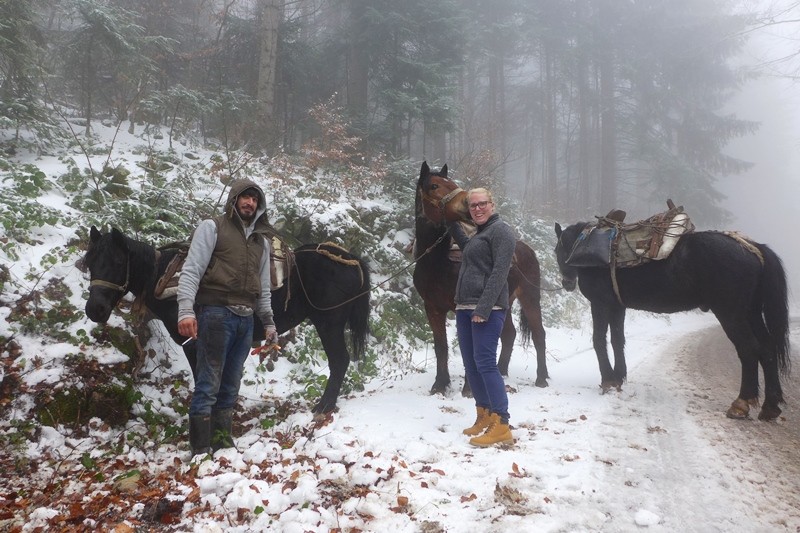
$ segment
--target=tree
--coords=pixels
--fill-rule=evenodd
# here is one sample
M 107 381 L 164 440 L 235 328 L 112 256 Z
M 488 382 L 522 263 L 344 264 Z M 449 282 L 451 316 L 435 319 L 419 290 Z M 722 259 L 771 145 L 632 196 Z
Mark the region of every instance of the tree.
M 49 116 L 38 95 L 38 84 L 41 35 L 34 23 L 35 14 L 31 0 L 0 1 L 0 100 L 3 104 L 0 108 L 0 119 L 5 119 L 15 132 L 15 141 L 19 141 L 20 127 L 30 127 L 41 135 L 49 136 Z
M 277 72 L 279 32 L 282 19 L 283 7 L 283 0 L 260 0 L 260 50 L 258 68 L 258 81 L 256 99 L 258 103 L 258 119 L 262 126 L 258 129 L 263 135 L 264 145 L 274 153 L 278 145 L 280 138 L 276 106 L 276 80 Z
M 62 74 L 66 86 L 76 90 L 86 122 L 85 133 L 88 138 L 91 132 L 91 123 L 97 107 L 102 107 L 95 101 L 98 95 L 106 99 L 100 102 L 108 109 L 115 109 L 120 120 L 124 117 L 127 101 L 121 102 L 110 97 L 121 84 L 132 83 L 139 86 L 139 77 L 154 66 L 145 53 L 148 46 L 157 42 L 164 45 L 166 40 L 146 37 L 144 28 L 136 23 L 136 14 L 127 10 L 95 0 L 72 0 L 71 9 L 66 18 L 75 25 L 65 33 L 63 44 L 59 51 L 64 59 Z

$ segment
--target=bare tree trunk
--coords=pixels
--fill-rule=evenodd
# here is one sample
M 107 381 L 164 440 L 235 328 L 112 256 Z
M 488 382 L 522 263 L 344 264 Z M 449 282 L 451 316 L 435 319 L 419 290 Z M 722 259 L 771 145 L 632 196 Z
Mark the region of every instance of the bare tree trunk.
M 557 161 L 558 157 L 556 115 L 557 111 L 556 98 L 556 80 L 555 67 L 551 47 L 545 42 L 543 57 L 545 77 L 545 84 L 543 88 L 544 108 L 544 134 L 545 154 L 544 199 L 548 204 L 553 205 L 557 199 L 557 174 L 558 168 Z
M 577 74 L 578 78 L 578 117 L 579 121 L 578 128 L 578 176 L 577 197 L 571 207 L 582 211 L 589 205 L 590 191 L 590 118 L 588 76 L 588 68 L 586 56 L 582 53 L 578 60 Z
M 616 207 L 617 195 L 616 154 L 616 120 L 614 96 L 614 89 L 615 79 L 613 63 L 607 52 L 601 60 L 600 69 L 600 92 L 601 110 L 600 114 L 601 126 L 601 168 L 599 206 L 602 212 Z
M 363 15 L 363 5 L 359 2 L 353 0 L 349 1 L 349 16 L 350 36 L 348 45 L 347 64 L 347 92 L 346 97 L 347 107 L 352 117 L 361 118 L 366 116 L 368 109 L 368 88 L 369 58 L 365 44 L 362 37 L 366 30 Z
M 86 68 L 84 78 L 84 92 L 86 100 L 86 105 L 85 109 L 86 113 L 86 120 L 85 135 L 88 139 L 91 134 L 92 103 L 92 89 L 94 85 L 93 81 L 94 77 L 94 69 L 92 59 L 93 39 L 91 36 L 90 38 L 86 53 Z
M 279 126 L 276 107 L 276 83 L 278 36 L 284 7 L 283 0 L 259 0 L 261 11 L 261 42 L 258 71 L 257 92 L 257 97 L 260 126 L 259 130 L 263 136 L 260 142 L 267 150 L 272 152 L 276 150 L 280 141 Z

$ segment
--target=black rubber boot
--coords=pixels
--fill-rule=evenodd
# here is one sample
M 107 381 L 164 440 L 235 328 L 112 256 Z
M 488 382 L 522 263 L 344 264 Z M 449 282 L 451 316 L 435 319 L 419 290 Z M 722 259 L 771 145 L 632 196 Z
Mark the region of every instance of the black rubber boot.
M 232 425 L 233 407 L 226 409 L 212 409 L 210 422 L 211 432 L 211 447 L 214 452 L 223 448 L 230 448 L 234 447 L 232 435 Z
M 205 454 L 212 453 L 210 442 L 211 436 L 211 417 L 208 415 L 194 415 L 189 417 L 189 438 L 192 455 L 193 457 L 199 454 Z

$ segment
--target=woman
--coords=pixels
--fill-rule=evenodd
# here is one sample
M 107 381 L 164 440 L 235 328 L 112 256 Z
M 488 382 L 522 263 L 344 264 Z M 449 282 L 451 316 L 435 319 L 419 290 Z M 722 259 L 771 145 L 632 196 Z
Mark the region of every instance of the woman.
M 449 231 L 463 252 L 455 296 L 457 333 L 465 369 L 465 373 L 476 403 L 477 418 L 474 424 L 462 432 L 472 437 L 469 442 L 474 446 L 485 447 L 497 444 L 512 444 L 513 440 L 509 425 L 508 400 L 503 379 L 497 366 L 496 355 L 499 339 L 509 307 L 509 293 L 507 280 L 517 240 L 512 229 L 494 213 L 494 204 L 491 193 L 483 187 L 469 190 L 467 197 L 470 214 L 477 227 L 477 233 L 469 238 L 458 222 L 449 224 Z

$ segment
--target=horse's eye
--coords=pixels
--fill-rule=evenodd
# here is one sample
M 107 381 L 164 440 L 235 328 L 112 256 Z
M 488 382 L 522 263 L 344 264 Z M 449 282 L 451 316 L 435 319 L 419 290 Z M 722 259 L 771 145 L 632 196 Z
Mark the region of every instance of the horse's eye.
M 432 184 L 431 186 L 431 190 L 436 190 L 439 186 L 436 184 Z

